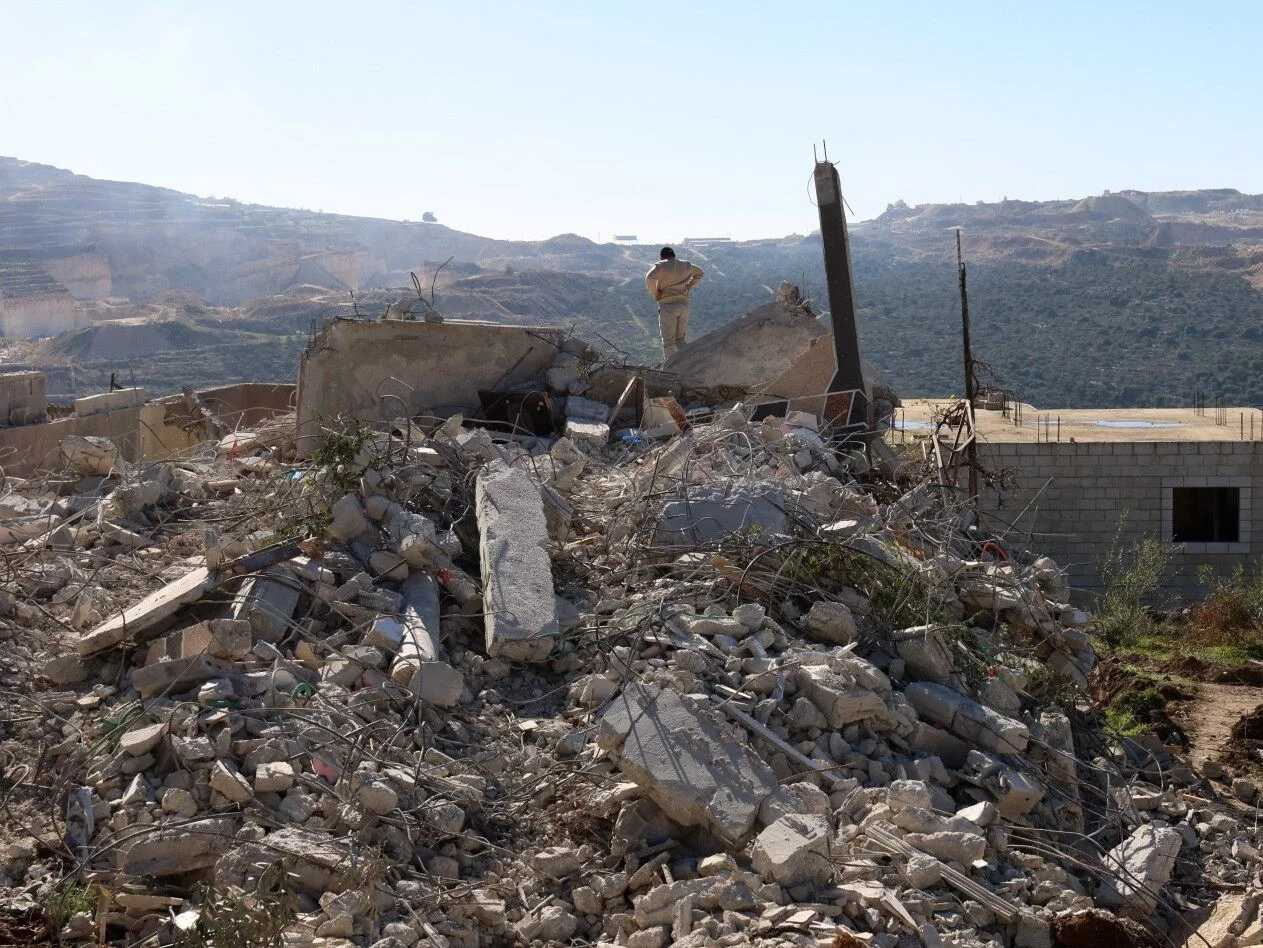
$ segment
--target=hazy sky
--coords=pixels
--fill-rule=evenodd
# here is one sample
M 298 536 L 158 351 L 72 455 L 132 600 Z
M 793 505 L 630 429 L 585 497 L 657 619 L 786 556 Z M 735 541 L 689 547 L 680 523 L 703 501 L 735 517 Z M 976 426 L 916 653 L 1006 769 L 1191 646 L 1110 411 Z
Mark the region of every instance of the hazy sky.
M 571 231 L 595 238 L 631 232 L 650 242 L 690 236 L 777 237 L 817 226 L 808 192 L 813 142 L 826 139 L 856 217 L 869 218 L 900 197 L 909 203 L 1074 197 L 1130 187 L 1150 190 L 1217 187 L 1263 192 L 1263 3 L 1115 2 L 995 3 L 691 0 L 683 3 L 569 2 L 502 0 L 154 3 L 0 0 L 0 153 L 112 178 L 261 203 L 413 220 L 429 209 L 452 227 L 490 236 L 531 239 Z

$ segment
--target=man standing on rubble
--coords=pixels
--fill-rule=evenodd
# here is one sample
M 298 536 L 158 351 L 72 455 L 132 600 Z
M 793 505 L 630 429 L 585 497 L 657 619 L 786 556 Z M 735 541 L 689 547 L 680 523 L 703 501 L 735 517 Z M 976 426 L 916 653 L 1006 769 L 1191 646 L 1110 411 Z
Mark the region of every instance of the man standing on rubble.
M 689 317 L 689 293 L 703 278 L 703 270 L 693 263 L 677 259 L 675 252 L 671 247 L 663 247 L 660 252 L 660 259 L 645 277 L 647 290 L 659 304 L 659 313 L 664 359 L 669 359 L 684 343 Z

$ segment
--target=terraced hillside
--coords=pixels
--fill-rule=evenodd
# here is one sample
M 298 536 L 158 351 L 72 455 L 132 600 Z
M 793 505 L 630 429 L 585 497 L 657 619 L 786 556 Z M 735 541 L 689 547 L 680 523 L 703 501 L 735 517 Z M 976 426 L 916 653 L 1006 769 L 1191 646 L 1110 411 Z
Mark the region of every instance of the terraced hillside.
M 44 273 L 69 288 L 98 319 L 129 315 L 181 320 L 187 332 L 156 351 L 152 333 L 135 350 L 74 341 L 41 354 L 77 367 L 66 376 L 86 386 L 116 370 L 131 373 L 156 391 L 172 390 L 182 382 L 293 378 L 304 334 L 329 316 L 377 318 L 392 301 L 413 295 L 409 271 L 416 272 L 441 311 L 452 317 L 566 325 L 646 362 L 658 358 L 656 312 L 640 281 L 657 247 L 604 245 L 570 234 L 533 242 L 503 241 L 462 233 L 438 224 L 350 217 L 208 199 L 145 185 L 98 181 L 44 165 L 0 157 L 0 264 Z M 900 391 L 943 396 L 958 390 L 958 304 L 954 262 L 954 228 L 964 228 L 976 351 L 1010 389 L 1041 406 L 1186 405 L 1196 389 L 1236 404 L 1263 404 L 1263 196 L 1218 189 L 1159 193 L 1125 191 L 1059 201 L 907 206 L 896 201 L 880 218 L 851 225 L 864 354 Z M 820 238 L 791 236 L 768 240 L 683 246 L 680 252 L 703 265 L 708 275 L 694 296 L 692 336 L 714 328 L 766 301 L 780 280 L 796 282 L 826 310 Z M 173 293 L 193 301 L 172 308 Z

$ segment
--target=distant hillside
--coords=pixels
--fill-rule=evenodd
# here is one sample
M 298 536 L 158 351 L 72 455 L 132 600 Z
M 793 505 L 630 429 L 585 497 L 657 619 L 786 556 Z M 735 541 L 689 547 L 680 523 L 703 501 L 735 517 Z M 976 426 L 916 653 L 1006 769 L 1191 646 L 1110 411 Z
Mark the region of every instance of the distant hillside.
M 82 301 L 96 319 L 130 315 L 165 320 L 161 328 L 98 325 L 21 352 L 43 364 L 71 364 L 73 385 L 90 387 L 116 370 L 158 391 L 218 381 L 292 378 L 301 344 L 312 326 L 331 316 L 378 318 L 390 302 L 414 295 L 408 271 L 415 271 L 447 316 L 567 326 L 645 361 L 657 360 L 656 311 L 640 280 L 657 247 L 602 245 L 571 234 L 533 242 L 501 241 L 455 231 L 440 224 L 382 220 L 249 205 L 134 184 L 98 181 L 47 166 L 0 157 L 0 264 L 44 271 Z M 975 351 L 1013 391 L 1043 407 L 1187 405 L 1196 389 L 1238 404 L 1263 404 L 1263 194 L 1216 189 L 1157 193 L 1130 190 L 1062 200 L 908 206 L 896 201 L 879 217 L 850 227 L 864 356 L 906 394 L 947 395 L 959 390 L 959 315 L 954 263 L 954 228 L 962 228 L 969 267 Z M 708 271 L 694 298 L 690 335 L 698 335 L 765 302 L 781 279 L 794 281 L 826 311 L 821 245 L 817 235 L 744 242 L 714 242 L 678 248 Z

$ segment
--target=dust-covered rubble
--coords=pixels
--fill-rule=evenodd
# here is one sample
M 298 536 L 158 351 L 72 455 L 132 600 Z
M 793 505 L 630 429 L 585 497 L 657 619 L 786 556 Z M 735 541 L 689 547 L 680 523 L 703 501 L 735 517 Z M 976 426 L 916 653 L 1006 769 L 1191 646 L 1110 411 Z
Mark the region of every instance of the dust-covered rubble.
M 62 470 L 4 486 L 2 619 L 8 915 L 43 914 L 66 940 L 132 944 L 225 944 L 229 927 L 267 944 L 343 946 L 590 944 L 631 946 L 981 946 L 1047 948 L 1175 932 L 1224 885 L 1243 895 L 1211 917 L 1215 948 L 1259 944 L 1259 842 L 1253 812 L 1228 804 L 1168 746 L 1108 733 L 1084 689 L 1096 657 L 1057 564 L 981 527 L 915 474 L 887 477 L 869 468 L 860 444 L 832 445 L 814 416 L 754 420 L 746 407 L 692 408 L 654 438 L 601 433 L 610 416 L 577 402 L 561 439 L 488 429 L 456 417 L 428 427 L 403 418 L 380 426 L 330 421 L 319 449 L 300 464 L 288 439 L 231 439 L 161 464 L 125 465 L 108 441 L 76 438 L 62 447 Z M 582 388 L 570 359 L 559 357 L 553 375 L 571 391 Z

